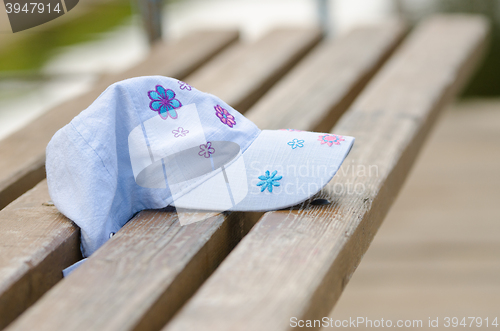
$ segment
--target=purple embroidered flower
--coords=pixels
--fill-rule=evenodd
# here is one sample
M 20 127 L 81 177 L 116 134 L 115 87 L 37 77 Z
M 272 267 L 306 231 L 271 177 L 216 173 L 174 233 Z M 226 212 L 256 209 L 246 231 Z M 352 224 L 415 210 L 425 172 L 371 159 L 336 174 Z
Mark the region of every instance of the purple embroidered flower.
M 175 98 L 175 94 L 171 89 L 166 89 L 160 85 L 156 85 L 156 90 L 152 90 L 148 92 L 148 95 L 151 100 L 150 105 L 151 110 L 158 112 L 162 119 L 166 119 L 170 116 L 172 119 L 176 119 L 178 115 L 175 109 L 182 106 L 181 102 Z
M 286 144 L 290 145 L 293 148 L 291 149 L 301 148 L 305 145 L 302 144 L 304 144 L 304 140 L 294 139 Z
M 258 177 L 261 181 L 255 185 L 259 186 L 263 186 L 261 188 L 261 192 L 266 191 L 266 187 L 271 194 L 273 190 L 273 186 L 280 186 L 280 182 L 276 182 L 282 179 L 282 176 L 275 177 L 277 173 L 276 169 L 271 175 L 269 171 L 265 171 L 265 176 L 260 176 Z
M 200 152 L 198 153 L 200 156 L 204 156 L 205 158 L 209 158 L 211 154 L 212 154 L 216 151 L 215 150 L 212 146 L 211 148 L 211 142 L 208 141 L 207 144 L 201 144 L 200 147 Z
M 236 123 L 234 116 L 230 114 L 227 110 L 223 108 L 219 105 L 213 107 L 216 111 L 217 118 L 218 116 L 220 120 L 220 121 L 225 124 L 232 128 Z
M 189 132 L 189 130 L 185 130 L 181 127 L 180 126 L 177 130 L 173 130 L 172 133 L 173 133 L 175 138 L 182 137 L 186 136 Z
M 178 81 L 178 82 L 180 85 L 180 89 L 182 90 L 186 89 L 185 90 L 191 91 L 192 89 L 192 87 L 188 84 L 182 81 Z
M 319 136 L 318 141 L 321 141 L 321 144 L 327 144 L 330 148 L 333 144 L 337 145 L 340 145 L 340 142 L 345 141 L 343 137 L 343 136 L 332 134 L 333 135 L 326 134 L 324 135 Z

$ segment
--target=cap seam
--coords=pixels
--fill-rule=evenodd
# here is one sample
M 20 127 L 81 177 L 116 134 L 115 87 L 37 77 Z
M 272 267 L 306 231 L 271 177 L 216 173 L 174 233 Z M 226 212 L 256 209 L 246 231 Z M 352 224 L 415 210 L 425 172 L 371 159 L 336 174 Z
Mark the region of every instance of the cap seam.
M 105 162 L 104 161 L 99 154 L 91 145 L 85 138 L 82 134 L 74 124 L 73 121 L 69 123 L 80 136 L 82 139 L 87 145 L 94 153 L 99 159 L 100 160 L 110 179 L 113 177 L 106 166 Z

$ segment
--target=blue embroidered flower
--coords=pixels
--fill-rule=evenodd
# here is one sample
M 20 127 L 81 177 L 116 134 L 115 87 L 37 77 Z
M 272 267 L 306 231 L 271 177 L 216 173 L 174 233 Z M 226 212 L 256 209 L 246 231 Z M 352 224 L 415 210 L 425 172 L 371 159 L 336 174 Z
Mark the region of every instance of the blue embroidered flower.
M 305 145 L 302 144 L 304 144 L 304 140 L 294 139 L 286 144 L 290 145 L 293 149 L 294 149 L 298 147 L 301 148 Z
M 268 191 L 272 193 L 273 189 L 273 186 L 280 186 L 280 182 L 276 182 L 282 179 L 282 176 L 275 177 L 277 173 L 277 171 L 275 171 L 270 175 L 269 171 L 266 171 L 265 176 L 261 176 L 257 177 L 262 181 L 255 185 L 260 186 L 262 186 L 261 191 L 262 193 L 267 187 Z
M 156 90 L 152 90 L 148 92 L 148 97 L 152 100 L 149 105 L 152 110 L 158 112 L 162 119 L 166 119 L 170 116 L 172 119 L 176 119 L 178 115 L 175 109 L 182 106 L 181 102 L 175 98 L 175 92 L 169 89 L 166 89 L 160 85 L 156 85 Z

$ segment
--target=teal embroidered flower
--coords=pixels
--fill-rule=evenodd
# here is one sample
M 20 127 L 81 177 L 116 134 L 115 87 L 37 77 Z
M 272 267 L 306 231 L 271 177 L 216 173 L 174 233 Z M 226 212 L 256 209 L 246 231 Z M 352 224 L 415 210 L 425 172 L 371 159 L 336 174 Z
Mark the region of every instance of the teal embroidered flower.
M 286 144 L 290 145 L 293 149 L 297 148 L 301 148 L 305 145 L 302 144 L 304 144 L 304 140 L 294 139 Z
M 303 132 L 305 131 L 294 129 L 279 129 L 279 131 L 283 131 L 296 132 Z
M 282 176 L 275 177 L 277 173 L 276 169 L 270 176 L 270 171 L 266 171 L 265 176 L 261 176 L 257 177 L 262 181 L 255 185 L 259 186 L 263 186 L 261 188 L 261 192 L 265 191 L 266 187 L 271 194 L 273 190 L 273 186 L 280 186 L 280 182 L 276 182 L 282 179 Z
M 166 89 L 160 85 L 156 85 L 156 90 L 152 90 L 148 92 L 148 95 L 151 100 L 150 105 L 151 110 L 158 112 L 162 119 L 166 119 L 169 117 L 176 119 L 178 115 L 176 109 L 182 106 L 181 102 L 175 98 L 175 92 L 170 89 Z

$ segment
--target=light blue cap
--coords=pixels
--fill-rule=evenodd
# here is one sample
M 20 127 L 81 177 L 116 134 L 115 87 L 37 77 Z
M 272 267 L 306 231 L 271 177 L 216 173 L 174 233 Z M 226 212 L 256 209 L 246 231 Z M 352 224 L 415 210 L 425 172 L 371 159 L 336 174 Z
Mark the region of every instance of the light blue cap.
M 353 137 L 294 130 L 262 130 L 219 98 L 199 91 L 183 82 L 167 77 L 151 76 L 130 79 L 113 84 L 104 91 L 95 102 L 54 135 L 47 148 L 46 170 L 50 196 L 58 210 L 81 227 L 83 256 L 88 256 L 100 247 L 136 213 L 145 209 L 159 209 L 173 204 L 178 212 L 187 210 L 230 211 L 262 211 L 282 209 L 302 202 L 320 191 L 334 176 L 354 143 Z

